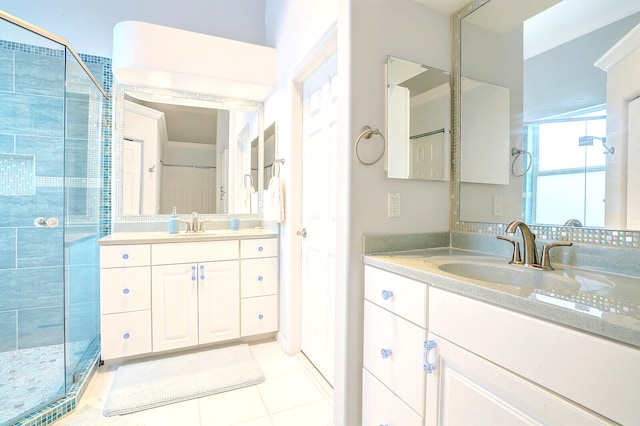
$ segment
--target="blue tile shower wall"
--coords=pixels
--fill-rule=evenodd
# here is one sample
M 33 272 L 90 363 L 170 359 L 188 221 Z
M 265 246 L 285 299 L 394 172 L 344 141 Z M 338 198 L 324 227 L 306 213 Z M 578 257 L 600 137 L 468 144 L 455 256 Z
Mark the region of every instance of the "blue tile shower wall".
M 87 339 L 98 334 L 98 285 L 88 286 L 82 284 L 99 282 L 96 239 L 110 232 L 111 128 L 111 103 L 109 98 L 102 101 L 101 158 L 100 178 L 102 182 L 99 211 L 100 223 L 99 235 L 67 245 L 66 254 L 69 258 L 67 271 L 63 267 L 63 226 L 65 193 L 61 178 L 86 178 L 87 168 L 86 160 L 87 154 L 87 98 L 77 95 L 67 97 L 67 111 L 73 111 L 64 122 L 65 60 L 62 51 L 4 41 L 0 41 L 0 154 L 30 156 L 35 160 L 35 195 L 0 196 L 0 325 L 0 352 L 64 342 L 65 314 L 72 325 L 67 331 L 71 341 Z M 110 96 L 112 82 L 111 59 L 87 55 L 79 55 Z M 67 189 L 67 214 L 76 215 L 86 214 L 86 200 L 92 188 L 74 187 Z M 62 221 L 59 228 L 34 228 L 33 221 L 37 216 L 56 217 Z M 74 308 L 65 310 L 62 289 L 67 275 L 68 302 Z M 26 173 L 14 173 L 12 179 L 34 179 Z M 64 149 L 69 160 L 65 165 Z M 65 124 L 67 137 L 65 146 Z

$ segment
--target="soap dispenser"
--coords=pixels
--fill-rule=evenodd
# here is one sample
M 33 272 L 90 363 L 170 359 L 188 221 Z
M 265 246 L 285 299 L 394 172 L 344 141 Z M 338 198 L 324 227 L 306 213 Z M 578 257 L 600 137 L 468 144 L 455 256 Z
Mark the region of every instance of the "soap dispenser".
M 172 212 L 169 219 L 169 234 L 175 234 L 179 233 L 179 223 L 177 213 L 175 205 L 172 210 Z

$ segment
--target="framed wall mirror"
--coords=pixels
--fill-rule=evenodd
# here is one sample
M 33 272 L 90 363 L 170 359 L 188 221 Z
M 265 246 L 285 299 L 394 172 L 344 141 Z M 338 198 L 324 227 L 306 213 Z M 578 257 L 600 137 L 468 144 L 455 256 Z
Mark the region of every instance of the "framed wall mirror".
M 387 176 L 391 178 L 433 180 L 448 180 L 450 171 L 450 97 L 449 74 L 441 70 L 388 55 L 386 67 L 387 86 L 386 101 L 386 131 L 388 147 L 387 160 Z
M 259 218 L 264 176 L 264 142 L 263 105 L 259 102 L 229 99 L 159 88 L 117 84 L 114 87 L 114 123 L 112 208 L 114 212 L 114 223 L 119 223 L 160 220 L 163 215 L 169 215 L 174 206 L 180 215 L 196 211 L 200 214 L 219 215 L 221 219 L 233 214 Z M 275 141 L 269 144 L 275 150 Z
M 452 21 L 452 62 L 453 178 L 452 230 L 467 230 L 520 219 L 531 225 L 545 227 L 580 227 L 587 235 L 590 229 L 640 230 L 640 203 L 638 199 L 638 155 L 640 139 L 634 132 L 640 117 L 634 114 L 634 100 L 640 96 L 640 81 L 632 76 L 640 72 L 640 3 L 620 0 L 602 1 L 568 0 L 475 0 L 454 14 Z M 509 90 L 508 144 L 497 154 L 483 160 L 506 172 L 508 180 L 500 184 L 468 182 L 463 178 L 468 166 L 464 160 L 464 137 L 475 132 L 468 126 L 469 114 L 464 107 L 464 79 L 472 79 Z M 476 149 L 485 150 L 489 141 L 476 140 Z

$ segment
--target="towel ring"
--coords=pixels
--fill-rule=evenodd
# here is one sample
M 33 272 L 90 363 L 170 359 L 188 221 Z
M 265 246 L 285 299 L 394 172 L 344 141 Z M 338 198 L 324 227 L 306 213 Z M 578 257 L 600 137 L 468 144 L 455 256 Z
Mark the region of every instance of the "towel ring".
M 529 151 L 525 150 L 521 150 L 517 148 L 513 147 L 510 154 L 514 157 L 511 164 L 511 174 L 515 177 L 521 177 L 525 175 L 530 169 L 532 165 L 533 160 L 532 155 Z M 527 166 L 524 171 L 520 174 L 516 174 L 514 171 L 514 166 L 516 161 L 522 154 L 526 154 L 528 157 L 528 162 Z
M 362 164 L 367 166 L 372 165 L 378 162 L 384 155 L 386 148 L 386 140 L 383 134 L 377 129 L 372 129 L 370 126 L 366 125 L 362 127 L 362 131 L 358 137 L 355 142 L 355 154 L 357 158 Z M 363 161 L 358 152 L 358 147 L 360 142 L 362 138 L 369 139 L 375 134 L 379 135 L 382 139 L 383 143 L 383 149 L 379 156 L 374 160 L 370 162 Z

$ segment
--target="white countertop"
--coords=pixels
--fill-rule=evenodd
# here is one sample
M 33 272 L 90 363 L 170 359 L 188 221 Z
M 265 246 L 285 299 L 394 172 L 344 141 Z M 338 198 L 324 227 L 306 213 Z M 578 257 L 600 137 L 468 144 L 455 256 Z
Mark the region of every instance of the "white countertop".
M 240 239 L 270 238 L 274 238 L 278 237 L 278 233 L 272 230 L 263 228 L 241 228 L 240 230 L 234 231 L 227 229 L 208 230 L 201 232 L 193 232 L 189 233 L 183 232 L 176 234 L 170 234 L 167 232 L 117 232 L 102 238 L 98 240 L 98 244 L 104 246 L 108 245 L 135 244 L 171 243 L 180 242 L 213 241 L 219 240 Z
M 442 248 L 368 255 L 364 257 L 364 264 L 379 268 L 447 290 L 519 312 L 551 321 L 640 348 L 640 278 L 554 264 L 556 271 L 530 271 L 555 280 L 571 280 L 576 284 L 567 288 L 559 288 L 552 285 L 528 286 L 504 285 L 468 278 L 443 271 L 440 266 L 447 263 L 458 262 L 484 263 L 488 265 L 504 266 L 505 270 L 516 267 L 515 273 L 522 272 L 522 266 L 508 265 L 509 259 L 461 249 Z

